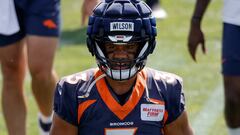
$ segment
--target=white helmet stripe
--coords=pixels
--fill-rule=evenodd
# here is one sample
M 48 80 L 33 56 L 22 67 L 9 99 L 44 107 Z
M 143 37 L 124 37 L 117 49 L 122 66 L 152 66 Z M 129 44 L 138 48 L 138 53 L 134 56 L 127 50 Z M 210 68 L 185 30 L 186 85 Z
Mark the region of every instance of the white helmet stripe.
M 139 57 L 137 58 L 141 57 L 147 49 L 149 44 L 148 43 L 147 41 L 146 43 L 140 52 L 138 56 Z M 139 60 L 139 59 L 136 61 L 138 62 Z

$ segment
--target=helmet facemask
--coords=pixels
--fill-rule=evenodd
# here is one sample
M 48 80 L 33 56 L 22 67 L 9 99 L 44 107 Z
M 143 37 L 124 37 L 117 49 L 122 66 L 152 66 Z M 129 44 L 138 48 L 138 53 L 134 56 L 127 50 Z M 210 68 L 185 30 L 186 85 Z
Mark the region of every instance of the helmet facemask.
M 122 81 L 124 80 L 128 80 L 133 77 L 134 77 L 136 73 L 142 69 L 145 65 L 146 61 L 146 54 L 149 54 L 147 53 L 146 53 L 148 46 L 148 42 L 137 42 L 119 43 L 109 42 L 101 43 L 97 42 L 95 43 L 96 47 L 96 57 L 97 63 L 100 69 L 104 72 L 105 72 L 107 76 L 114 80 Z M 115 49 L 118 48 L 124 48 L 120 50 Z

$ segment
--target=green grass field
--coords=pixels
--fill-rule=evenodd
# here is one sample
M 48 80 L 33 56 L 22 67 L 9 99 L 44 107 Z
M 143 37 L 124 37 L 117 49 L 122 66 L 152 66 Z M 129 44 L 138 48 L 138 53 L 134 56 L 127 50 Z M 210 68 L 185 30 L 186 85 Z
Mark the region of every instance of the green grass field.
M 220 60 L 221 38 L 222 27 L 221 26 L 221 11 L 222 3 L 216 0 L 213 0 L 203 20 L 203 28 L 206 37 L 207 55 L 203 55 L 199 48 L 197 57 L 198 61 L 197 63 L 192 61 L 187 51 L 187 36 L 189 29 L 189 22 L 192 12 L 194 6 L 195 0 L 166 0 L 161 2 L 168 13 L 168 18 L 164 20 L 158 20 L 157 23 L 158 32 L 157 41 L 157 46 L 153 55 L 150 56 L 148 60 L 148 66 L 152 67 L 156 69 L 175 73 L 183 77 L 186 100 L 186 104 L 191 124 L 192 124 L 197 135 L 226 135 L 226 130 L 223 115 L 223 94 L 220 70 Z M 90 56 L 85 43 L 86 31 L 86 27 L 80 25 L 81 15 L 80 11 L 82 1 L 78 0 L 63 0 L 62 3 L 62 21 L 63 19 L 61 44 L 57 52 L 55 64 L 55 68 L 60 77 L 77 72 L 81 71 L 90 67 L 96 67 L 94 58 Z M 27 130 L 29 135 L 35 135 L 38 133 L 37 124 L 37 108 L 30 89 L 30 77 L 28 76 L 26 80 L 25 93 L 28 105 L 28 115 Z M 7 133 L 2 114 L 2 109 L 0 109 L 0 135 L 7 135 Z

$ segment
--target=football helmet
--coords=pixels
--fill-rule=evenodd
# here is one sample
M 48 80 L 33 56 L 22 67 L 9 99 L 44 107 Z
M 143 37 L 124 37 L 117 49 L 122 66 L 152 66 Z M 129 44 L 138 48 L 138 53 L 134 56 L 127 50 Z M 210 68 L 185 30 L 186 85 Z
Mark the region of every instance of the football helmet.
M 152 11 L 148 5 L 144 2 L 140 0 L 107 0 L 98 4 L 93 11 L 93 14 L 89 18 L 88 26 L 87 31 L 87 44 L 88 48 L 91 53 L 96 59 L 98 67 L 109 77 L 115 80 L 127 80 L 131 78 L 145 66 L 148 55 L 152 53 L 155 47 L 155 38 L 157 34 L 156 27 L 156 19 L 151 16 Z M 108 58 L 108 54 L 106 54 L 105 46 L 108 42 L 114 45 L 125 44 L 123 45 L 133 44 L 137 44 L 138 47 L 135 58 L 131 60 L 121 60 L 115 61 Z M 114 64 L 111 64 L 116 62 L 120 63 L 128 63 L 128 68 L 114 68 Z M 123 65 L 125 64 L 118 64 Z

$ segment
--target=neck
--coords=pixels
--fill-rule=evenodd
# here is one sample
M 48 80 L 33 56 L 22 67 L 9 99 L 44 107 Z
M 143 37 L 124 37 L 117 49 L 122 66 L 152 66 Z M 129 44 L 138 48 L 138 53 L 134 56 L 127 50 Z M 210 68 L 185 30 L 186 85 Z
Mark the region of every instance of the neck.
M 112 88 L 115 93 L 119 95 L 121 95 L 129 91 L 130 90 L 131 90 L 130 88 L 134 85 L 136 78 L 136 74 L 135 76 L 128 80 L 124 81 L 120 81 L 112 80 L 112 79 L 108 77 L 106 78 L 109 84 Z

